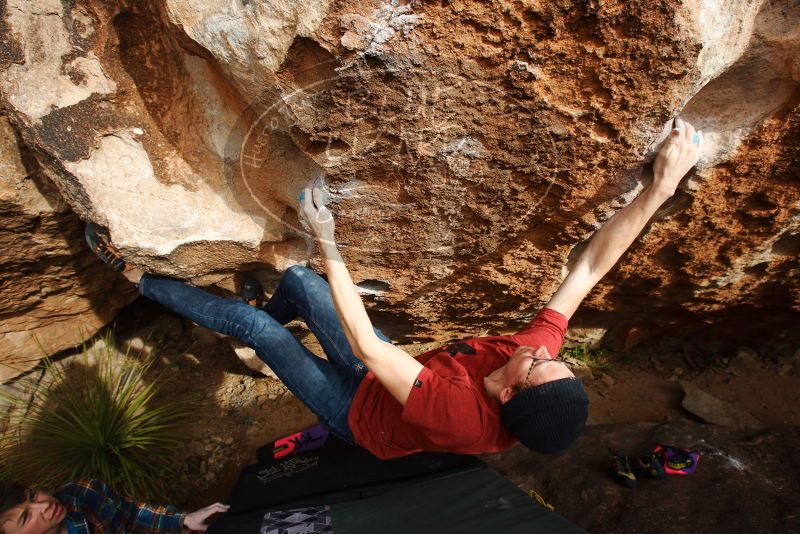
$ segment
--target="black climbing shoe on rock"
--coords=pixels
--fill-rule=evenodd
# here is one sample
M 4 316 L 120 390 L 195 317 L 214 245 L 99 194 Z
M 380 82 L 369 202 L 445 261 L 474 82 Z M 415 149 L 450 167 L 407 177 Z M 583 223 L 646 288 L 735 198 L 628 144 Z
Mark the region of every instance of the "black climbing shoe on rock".
M 260 282 L 250 275 L 244 277 L 240 297 L 247 303 L 258 308 L 263 307 L 263 297 L 264 293 Z
M 636 477 L 631 468 L 627 457 L 619 451 L 609 450 L 611 458 L 611 466 L 614 478 L 617 482 L 626 487 L 631 488 L 636 487 L 637 483 Z
M 649 477 L 658 480 L 663 480 L 666 476 L 665 470 L 663 465 L 661 456 L 654 452 L 650 452 L 643 455 L 638 458 L 638 468 Z
M 111 242 L 110 238 L 106 232 L 90 223 L 85 227 L 85 238 L 87 243 L 90 248 L 103 262 L 107 264 L 116 272 L 121 272 L 126 270 L 127 265 Z

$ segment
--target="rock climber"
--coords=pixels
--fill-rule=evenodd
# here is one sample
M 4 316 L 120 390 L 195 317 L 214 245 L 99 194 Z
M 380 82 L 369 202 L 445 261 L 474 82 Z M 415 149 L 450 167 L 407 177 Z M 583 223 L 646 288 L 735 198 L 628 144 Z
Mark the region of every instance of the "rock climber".
M 297 397 L 318 416 L 322 424 L 338 437 L 366 448 L 380 458 L 389 459 L 421 451 L 443 451 L 468 454 L 503 451 L 518 441 L 534 451 L 550 454 L 564 450 L 581 434 L 588 416 L 589 399 L 582 384 L 558 355 L 569 320 L 583 299 L 618 260 L 662 204 L 673 195 L 681 179 L 697 161 L 703 134 L 679 118 L 656 157 L 653 182 L 595 233 L 552 298 L 527 326 L 515 334 L 464 340 L 412 357 L 373 326 L 336 245 L 333 214 L 323 203 L 324 190 L 310 183 L 301 195 L 301 210 L 313 233 L 326 269 L 327 281 L 306 267 L 294 266 L 285 272 L 272 296 L 263 306 L 255 307 L 239 301 L 223 299 L 174 279 L 152 275 L 127 265 L 104 233 L 89 224 L 86 239 L 100 257 L 138 286 L 140 293 L 205 327 L 237 338 L 249 345 Z M 328 360 L 315 356 L 283 326 L 299 316 L 319 340 Z

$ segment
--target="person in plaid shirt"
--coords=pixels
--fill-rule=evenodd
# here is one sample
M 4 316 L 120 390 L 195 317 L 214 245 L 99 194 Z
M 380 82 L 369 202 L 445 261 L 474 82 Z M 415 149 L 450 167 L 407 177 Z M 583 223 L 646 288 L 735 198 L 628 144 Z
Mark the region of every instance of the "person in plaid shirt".
M 69 484 L 52 495 L 44 492 L 31 489 L 14 482 L 0 483 L 0 534 L 115 534 L 169 532 L 181 532 L 184 528 L 194 531 L 206 531 L 205 520 L 214 513 L 223 513 L 228 510 L 228 506 L 217 503 L 191 513 L 184 513 L 171 506 L 159 506 L 135 501 L 116 494 L 104 482 L 94 479 L 85 478 Z

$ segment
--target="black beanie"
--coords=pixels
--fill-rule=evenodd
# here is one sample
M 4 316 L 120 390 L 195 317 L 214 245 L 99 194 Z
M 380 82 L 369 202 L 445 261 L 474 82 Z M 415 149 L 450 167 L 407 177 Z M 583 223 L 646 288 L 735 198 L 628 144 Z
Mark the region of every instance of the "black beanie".
M 544 453 L 554 453 L 564 450 L 581 434 L 588 416 L 589 398 L 580 380 L 576 378 L 563 378 L 525 389 L 517 394 L 501 406 L 501 419 L 505 428 L 524 445 L 535 452 Z

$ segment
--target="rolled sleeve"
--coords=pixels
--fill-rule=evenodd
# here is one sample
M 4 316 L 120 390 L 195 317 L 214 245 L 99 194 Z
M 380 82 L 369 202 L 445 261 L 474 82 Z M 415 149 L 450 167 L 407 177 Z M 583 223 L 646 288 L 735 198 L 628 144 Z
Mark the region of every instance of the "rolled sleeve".
M 548 308 L 543 308 L 531 322 L 519 332 L 509 337 L 519 344 L 536 348 L 545 345 L 552 358 L 557 356 L 563 343 L 568 324 L 567 318 L 559 312 Z

